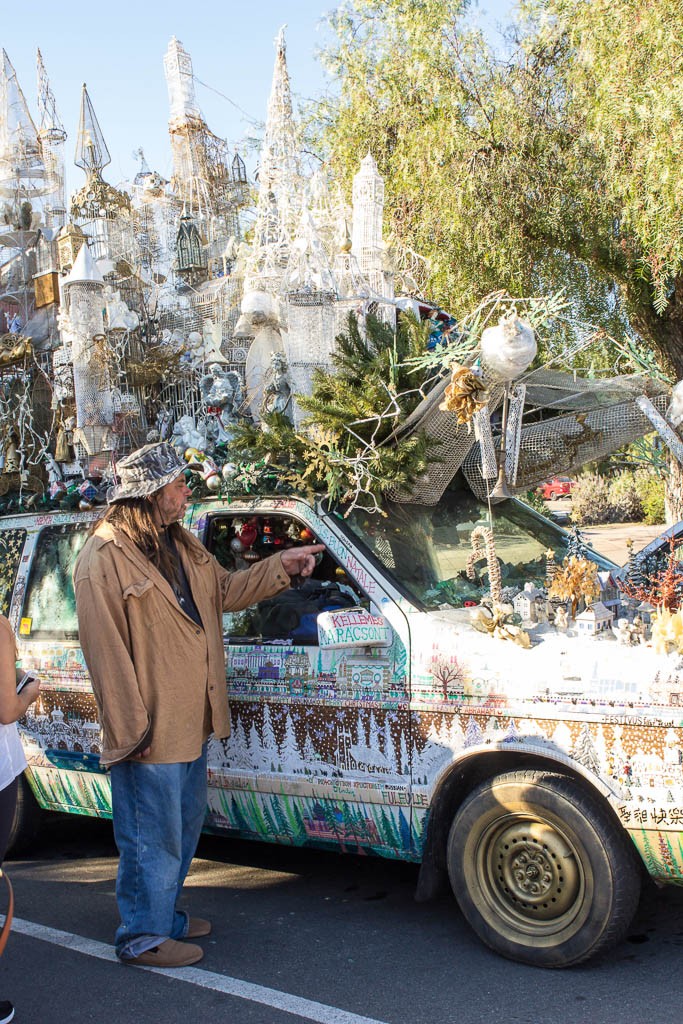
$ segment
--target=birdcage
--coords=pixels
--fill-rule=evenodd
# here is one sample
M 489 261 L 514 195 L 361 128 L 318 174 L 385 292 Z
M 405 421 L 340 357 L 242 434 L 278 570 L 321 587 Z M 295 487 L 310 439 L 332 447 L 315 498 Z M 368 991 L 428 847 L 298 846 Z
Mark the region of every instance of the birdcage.
M 651 422 L 638 407 L 635 401 L 637 394 L 627 400 L 608 405 L 598 404 L 607 400 L 607 390 L 597 388 L 594 392 L 586 388 L 584 398 L 589 410 L 525 425 L 522 429 L 515 485 L 510 488 L 513 493 L 527 490 L 553 474 L 574 474 L 580 467 L 604 457 L 618 448 L 631 443 L 652 430 Z M 483 498 L 490 492 L 490 483 L 482 476 L 480 444 L 476 443 L 469 451 L 463 465 L 463 471 L 470 486 L 478 497 Z M 669 399 L 664 393 L 652 397 L 653 403 L 660 413 L 665 411 Z M 611 397 L 627 395 L 632 386 L 630 382 L 621 387 L 611 389 Z M 573 401 L 580 400 L 578 394 Z
M 527 414 L 545 417 L 540 422 L 521 424 L 516 478 L 511 490 L 524 491 L 554 473 L 569 473 L 635 440 L 652 429 L 651 423 L 635 404 L 638 396 L 644 394 L 651 398 L 658 410 L 663 411 L 667 403 L 664 384 L 638 375 L 621 376 L 603 381 L 590 381 L 568 374 L 542 368 L 524 376 Z M 391 492 L 394 500 L 433 504 L 437 502 L 460 467 L 476 495 L 483 498 L 491 492 L 490 471 L 491 453 L 483 449 L 471 424 L 459 425 L 454 413 L 439 409 L 450 377 L 443 377 L 403 424 L 399 433 L 422 431 L 433 443 L 432 453 L 437 458 L 409 492 Z M 504 385 L 494 384 L 489 389 L 488 412 L 493 414 L 502 402 Z M 565 417 L 552 414 L 565 410 L 571 411 Z

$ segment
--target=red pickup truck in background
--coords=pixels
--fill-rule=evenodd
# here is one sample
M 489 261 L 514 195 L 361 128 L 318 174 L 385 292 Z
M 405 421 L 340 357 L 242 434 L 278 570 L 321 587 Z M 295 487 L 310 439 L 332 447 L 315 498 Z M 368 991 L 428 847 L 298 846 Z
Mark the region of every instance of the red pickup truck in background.
M 575 485 L 576 481 L 564 476 L 556 476 L 542 483 L 539 489 L 542 498 L 546 500 L 554 500 L 561 497 L 570 495 L 572 489 Z

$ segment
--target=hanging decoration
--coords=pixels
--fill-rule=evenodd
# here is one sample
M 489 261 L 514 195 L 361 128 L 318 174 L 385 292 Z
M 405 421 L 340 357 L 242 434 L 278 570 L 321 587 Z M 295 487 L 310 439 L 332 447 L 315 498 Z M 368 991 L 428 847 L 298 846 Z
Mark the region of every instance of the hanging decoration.
M 473 413 L 473 423 L 476 440 L 479 444 L 481 469 L 482 477 L 487 481 L 496 478 L 498 471 L 498 463 L 491 425 L 491 411 L 487 403 Z
M 683 381 L 679 381 L 672 389 L 670 402 L 665 413 L 666 418 L 673 428 L 676 429 L 683 423 Z
M 489 379 L 506 383 L 520 376 L 532 363 L 537 353 L 537 345 L 534 331 L 526 321 L 521 320 L 514 311 L 501 318 L 496 326 L 486 328 L 482 333 L 480 347 L 485 376 Z
M 521 437 L 521 427 L 525 395 L 523 387 L 512 388 L 511 382 L 529 368 L 537 353 L 537 345 L 533 329 L 528 323 L 520 319 L 514 310 L 500 319 L 498 325 L 486 328 L 482 333 L 480 346 L 483 375 L 489 380 L 502 383 L 504 387 L 500 439 L 497 458 L 497 479 L 489 497 L 501 498 L 510 496 L 509 485 L 514 485 L 516 479 Z M 484 468 L 489 469 L 488 459 Z
M 505 477 L 509 485 L 514 486 L 516 482 L 519 462 L 523 416 L 526 389 L 524 384 L 518 384 L 510 387 L 507 421 L 505 425 Z
M 650 421 L 659 435 L 664 441 L 679 464 L 683 465 L 683 442 L 676 432 L 672 427 L 673 419 L 669 423 L 661 414 L 647 396 L 643 395 L 636 398 L 636 405 Z M 680 410 L 681 400 L 681 391 L 676 392 L 676 387 L 680 388 L 680 384 L 673 389 L 672 400 L 667 412 L 671 412 L 678 425 L 683 420 L 683 415 Z
M 475 413 L 486 406 L 488 396 L 486 384 L 480 374 L 476 373 L 473 369 L 455 364 L 452 370 L 450 383 L 445 390 L 445 400 L 439 405 L 440 409 L 455 413 L 457 422 L 461 424 L 470 423 Z

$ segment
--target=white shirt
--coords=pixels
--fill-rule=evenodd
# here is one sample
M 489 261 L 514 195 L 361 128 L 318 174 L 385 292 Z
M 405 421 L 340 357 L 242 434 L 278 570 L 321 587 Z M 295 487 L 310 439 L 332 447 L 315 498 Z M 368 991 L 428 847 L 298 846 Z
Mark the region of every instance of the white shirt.
M 0 724 L 0 790 L 5 788 L 26 768 L 26 762 L 16 723 L 8 725 Z

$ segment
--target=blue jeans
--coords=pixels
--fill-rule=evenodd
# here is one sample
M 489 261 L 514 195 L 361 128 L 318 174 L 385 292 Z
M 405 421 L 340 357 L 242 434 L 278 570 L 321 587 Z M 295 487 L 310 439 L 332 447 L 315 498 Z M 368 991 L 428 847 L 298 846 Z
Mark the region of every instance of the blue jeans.
M 181 939 L 187 934 L 189 916 L 176 908 L 183 884 L 197 845 L 205 815 L 207 798 L 207 747 L 204 743 L 201 756 L 195 761 L 185 763 L 151 764 L 140 760 L 120 762 L 110 768 L 114 833 L 120 857 L 116 888 L 117 901 L 121 918 L 115 941 L 117 955 L 123 959 L 137 956 L 168 938 Z

